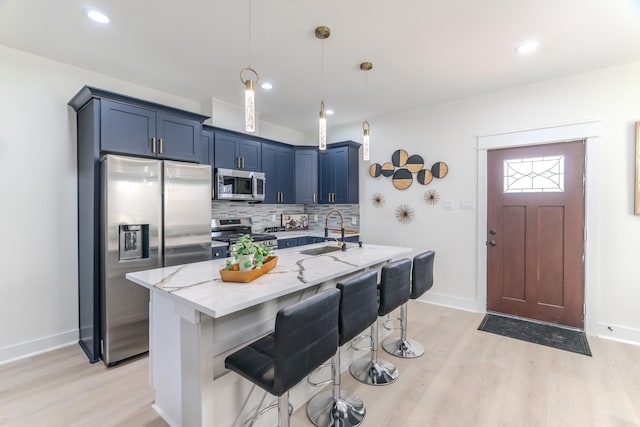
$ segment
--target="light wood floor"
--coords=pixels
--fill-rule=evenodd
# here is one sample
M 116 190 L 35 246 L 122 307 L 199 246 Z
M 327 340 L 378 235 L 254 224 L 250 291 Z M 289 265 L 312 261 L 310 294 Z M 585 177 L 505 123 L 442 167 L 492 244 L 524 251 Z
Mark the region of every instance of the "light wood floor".
M 396 383 L 381 388 L 358 384 L 348 373 L 343 374 L 343 388 L 354 392 L 365 400 L 367 407 L 366 426 L 564 426 L 640 426 L 640 347 L 589 337 L 593 358 L 476 331 L 483 315 L 411 301 L 409 309 L 409 335 L 427 345 L 427 354 L 419 359 L 401 360 L 381 352 L 384 358 L 395 363 L 401 373 Z M 0 367 L 0 426 L 148 426 L 159 427 L 167 425 L 151 408 L 153 394 L 148 385 L 148 358 L 143 358 L 107 370 L 102 363 L 90 365 L 79 347 L 75 345 Z M 293 414 L 292 426 L 312 426 L 306 417 L 305 407 Z

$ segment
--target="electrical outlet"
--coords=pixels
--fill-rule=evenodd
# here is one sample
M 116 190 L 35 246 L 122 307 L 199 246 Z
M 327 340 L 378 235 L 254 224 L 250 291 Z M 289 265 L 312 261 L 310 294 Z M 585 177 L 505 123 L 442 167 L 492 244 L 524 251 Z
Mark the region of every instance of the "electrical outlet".
M 317 222 L 318 220 L 318 215 L 314 215 L 314 222 Z
M 352 225 L 357 225 L 357 219 L 356 217 L 352 217 Z
M 444 200 L 443 203 L 443 209 L 446 210 L 453 210 L 453 201 L 451 200 Z
M 272 216 L 272 222 L 275 222 L 276 220 L 276 216 L 274 213 Z

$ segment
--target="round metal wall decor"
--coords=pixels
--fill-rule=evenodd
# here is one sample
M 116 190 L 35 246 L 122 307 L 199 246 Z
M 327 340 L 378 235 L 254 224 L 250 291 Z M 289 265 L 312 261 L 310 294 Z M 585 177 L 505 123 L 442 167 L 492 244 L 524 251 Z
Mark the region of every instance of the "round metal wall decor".
M 395 215 L 399 223 L 406 224 L 410 223 L 414 219 L 415 213 L 414 209 L 407 205 L 400 205 L 396 210 Z
M 440 197 L 439 193 L 435 190 L 431 190 L 427 191 L 424 195 L 424 199 L 426 203 L 433 206 L 434 205 L 439 201 Z
M 394 172 L 395 168 L 393 164 L 391 162 L 387 162 L 382 165 L 381 172 L 383 176 L 388 177 L 392 176 Z
M 426 169 L 423 169 L 418 172 L 417 176 L 417 180 L 420 184 L 424 185 L 428 185 L 432 180 L 433 176 L 430 170 Z
M 380 164 L 376 163 L 372 164 L 371 164 L 369 168 L 369 172 L 370 176 L 375 178 L 380 176 L 382 172 L 382 168 Z
M 380 193 L 374 193 L 371 198 L 371 202 L 374 207 L 381 207 L 384 205 L 385 201 L 385 197 Z
M 447 175 L 448 171 L 448 167 L 446 163 L 442 162 L 437 162 L 432 165 L 431 171 L 434 177 L 439 178 L 443 178 Z
M 407 162 L 406 167 L 410 172 L 415 173 L 419 172 L 423 167 L 424 166 L 424 162 L 423 158 L 419 155 L 412 155 L 408 158 Z
M 397 169 L 393 175 L 392 182 L 394 187 L 400 190 L 404 190 L 411 186 L 413 179 L 411 172 L 407 169 L 401 168 L 402 169 Z
M 396 167 L 404 167 L 408 160 L 408 155 L 407 151 L 403 149 L 400 149 L 395 151 L 392 155 L 392 164 Z

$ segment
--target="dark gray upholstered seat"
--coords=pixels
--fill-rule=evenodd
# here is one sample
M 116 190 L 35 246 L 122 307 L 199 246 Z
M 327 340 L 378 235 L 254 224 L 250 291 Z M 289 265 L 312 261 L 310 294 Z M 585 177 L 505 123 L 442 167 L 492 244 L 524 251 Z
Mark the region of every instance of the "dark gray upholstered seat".
M 331 289 L 282 309 L 277 313 L 274 332 L 250 344 L 227 357 L 225 361 L 225 367 L 239 374 L 271 394 L 279 397 L 278 403 L 279 415 L 279 426 L 289 426 L 288 391 L 315 369 L 334 355 L 338 347 L 338 314 L 340 293 L 339 289 Z
M 358 275 L 337 284 L 337 288 L 341 291 L 338 323 L 339 338 L 338 343 L 340 347 L 349 342 L 376 321 L 378 308 L 377 295 L 377 271 L 373 270 Z M 313 397 L 308 403 L 307 410 L 308 417 L 315 425 L 323 427 L 333 426 L 348 427 L 359 425 L 364 419 L 366 410 L 362 400 L 350 393 L 340 389 L 340 349 L 338 349 L 332 359 L 333 386 L 331 391 L 322 392 Z
M 407 302 L 410 296 L 411 259 L 406 258 L 394 261 L 382 267 L 379 288 L 379 295 L 378 316 L 384 316 Z M 357 380 L 370 385 L 386 385 L 395 381 L 398 377 L 397 368 L 392 364 L 378 358 L 378 324 L 377 320 L 371 325 L 371 360 L 356 360 L 350 367 L 350 372 Z
M 413 264 L 411 274 L 411 288 L 410 299 L 417 299 L 426 292 L 433 286 L 433 272 L 435 255 L 435 251 L 427 251 L 416 255 L 413 259 Z M 405 302 L 401 309 L 400 320 L 401 337 L 391 337 L 384 341 L 382 345 L 385 351 L 398 357 L 405 358 L 413 358 L 418 357 L 424 354 L 424 348 L 422 344 L 412 339 L 407 338 L 407 304 Z

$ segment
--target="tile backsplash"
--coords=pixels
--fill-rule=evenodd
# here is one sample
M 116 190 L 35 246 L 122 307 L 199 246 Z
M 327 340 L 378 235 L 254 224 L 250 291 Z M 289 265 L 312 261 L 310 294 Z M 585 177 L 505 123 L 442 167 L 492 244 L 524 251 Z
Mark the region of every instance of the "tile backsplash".
M 359 204 L 337 204 L 325 205 L 315 204 L 311 205 L 295 204 L 284 205 L 276 204 L 265 204 L 261 203 L 251 204 L 247 202 L 217 201 L 211 201 L 211 218 L 251 217 L 253 222 L 253 232 L 261 232 L 266 227 L 280 226 L 281 214 L 307 213 L 309 217 L 309 230 L 316 232 L 323 232 L 324 228 L 325 215 L 332 209 L 337 209 L 344 215 L 345 228 L 351 230 L 359 230 L 360 220 L 360 213 Z M 330 228 L 340 228 L 339 215 L 331 215 L 328 223 Z M 355 224 L 352 223 L 355 217 Z

